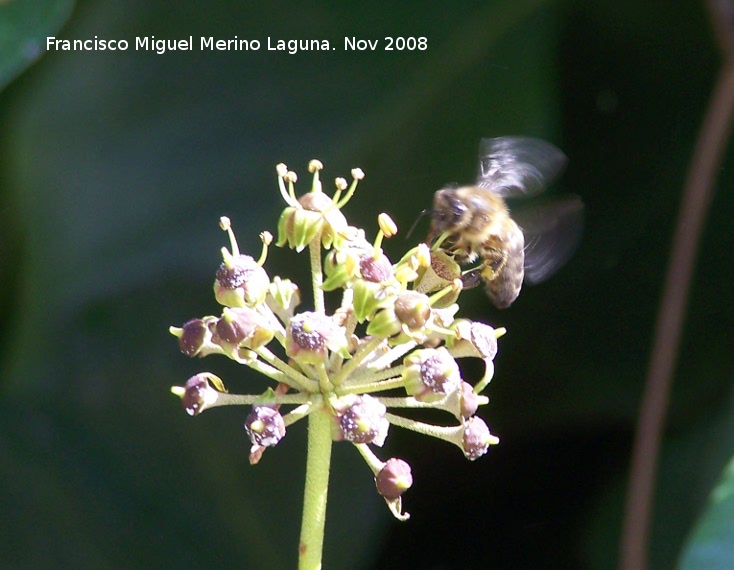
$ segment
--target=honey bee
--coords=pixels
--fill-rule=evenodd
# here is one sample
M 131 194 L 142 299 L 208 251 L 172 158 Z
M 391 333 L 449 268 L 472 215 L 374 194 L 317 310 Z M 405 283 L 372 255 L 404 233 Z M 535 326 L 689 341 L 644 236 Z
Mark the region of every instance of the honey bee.
M 562 197 L 517 209 L 511 218 L 506 199 L 533 196 L 542 192 L 550 181 L 557 176 L 566 163 L 566 156 L 554 145 L 539 139 L 523 137 L 482 138 L 479 148 L 479 170 L 475 186 L 448 186 L 435 192 L 431 214 L 430 242 L 435 238 L 447 243 L 457 262 L 464 264 L 481 260 L 480 264 L 463 274 L 464 287 L 473 287 L 483 282 L 488 296 L 496 307 L 505 308 L 511 305 L 519 295 L 524 280 L 535 284 L 547 279 L 569 259 L 578 244 L 583 220 L 583 204 L 577 196 Z

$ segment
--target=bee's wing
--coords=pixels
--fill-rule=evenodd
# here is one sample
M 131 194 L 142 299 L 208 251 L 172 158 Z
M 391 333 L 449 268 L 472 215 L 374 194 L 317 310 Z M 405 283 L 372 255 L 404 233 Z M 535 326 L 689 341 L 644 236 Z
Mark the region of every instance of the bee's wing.
M 535 138 L 510 136 L 512 137 L 486 138 L 481 139 L 479 147 L 479 170 L 477 180 L 477 186 L 487 189 L 503 197 L 517 197 L 534 195 L 542 191 L 545 187 L 563 168 L 566 162 L 566 155 L 551 143 Z
M 554 273 L 570 258 L 578 246 L 583 228 L 583 203 L 578 196 L 566 195 L 523 206 L 512 212 L 512 217 L 522 229 L 525 237 L 525 280 L 530 283 L 539 283 L 550 277 Z

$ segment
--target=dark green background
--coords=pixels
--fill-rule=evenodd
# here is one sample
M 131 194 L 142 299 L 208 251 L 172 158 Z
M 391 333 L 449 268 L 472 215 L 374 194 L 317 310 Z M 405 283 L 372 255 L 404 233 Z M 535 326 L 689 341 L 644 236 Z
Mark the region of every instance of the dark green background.
M 704 6 L 697 2 L 559 2 L 535 0 L 449 3 L 292 3 L 139 1 L 120 3 L 13 0 L 0 6 L 0 83 L 12 81 L 0 95 L 0 340 L 2 347 L 0 429 L 0 565 L 9 568 L 282 568 L 295 566 L 303 480 L 305 424 L 297 424 L 257 467 L 247 465 L 248 442 L 241 425 L 247 411 L 230 407 L 189 419 L 167 388 L 204 369 L 220 374 L 232 391 L 255 392 L 267 386 L 260 378 L 217 357 L 195 362 L 181 356 L 167 326 L 217 311 L 210 287 L 225 237 L 216 226 L 219 215 L 230 215 L 243 249 L 258 255 L 260 230 L 274 230 L 281 204 L 273 165 L 284 161 L 305 179 L 307 160 L 318 156 L 325 164 L 325 181 L 360 166 L 368 175 L 345 213 L 374 234 L 376 213 L 389 211 L 404 232 L 445 182 L 473 180 L 478 138 L 511 134 L 542 136 L 561 146 L 571 161 L 555 191 L 577 192 L 585 200 L 587 225 L 580 249 L 569 265 L 545 285 L 526 289 L 511 310 L 496 312 L 477 290 L 464 295 L 464 314 L 509 329 L 501 342 L 489 404 L 480 413 L 503 442 L 472 464 L 454 448 L 394 429 L 380 457 L 399 456 L 412 463 L 415 484 L 403 503 L 412 516 L 408 523 L 393 522 L 358 455 L 346 445 L 336 445 L 327 526 L 325 568 L 614 568 L 631 441 L 682 183 L 719 61 Z M 653 532 L 652 567 L 670 568 L 730 453 L 734 439 L 730 386 L 734 361 L 731 350 L 734 199 L 730 152 L 720 173 L 696 271 L 675 381 Z M 176 52 L 52 52 L 15 77 L 43 48 L 47 34 L 67 39 L 212 36 L 219 38 L 328 39 L 338 49 L 330 52 Z M 344 36 L 383 40 L 384 36 L 426 36 L 427 51 L 345 52 Z M 292 251 L 273 251 L 268 271 L 305 282 Z M 397 237 L 386 248 L 395 257 L 412 242 Z

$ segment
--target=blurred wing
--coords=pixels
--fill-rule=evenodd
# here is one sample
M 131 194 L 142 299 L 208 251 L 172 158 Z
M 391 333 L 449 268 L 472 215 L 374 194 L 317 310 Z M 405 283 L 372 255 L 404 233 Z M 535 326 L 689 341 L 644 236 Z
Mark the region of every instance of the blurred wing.
M 530 196 L 540 193 L 550 181 L 558 175 L 566 163 L 566 155 L 555 146 L 543 140 L 527 137 L 482 138 L 479 147 L 479 170 L 477 180 L 477 186 L 488 189 L 503 197 L 511 197 Z
M 540 203 L 524 206 L 512 212 L 512 217 L 522 229 L 525 237 L 525 280 L 530 283 L 539 283 L 550 277 L 554 273 L 572 256 L 578 246 L 583 229 L 583 203 L 579 197 L 568 195 L 542 201 Z

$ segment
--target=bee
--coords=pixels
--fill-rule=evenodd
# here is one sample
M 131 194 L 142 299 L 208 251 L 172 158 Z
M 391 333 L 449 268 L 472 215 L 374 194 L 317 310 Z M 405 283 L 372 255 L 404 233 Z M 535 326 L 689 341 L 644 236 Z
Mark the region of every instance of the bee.
M 465 264 L 480 260 L 479 265 L 463 274 L 462 279 L 466 288 L 484 283 L 486 294 L 497 308 L 508 308 L 519 295 L 524 280 L 536 284 L 548 278 L 568 260 L 578 244 L 583 221 L 583 204 L 577 196 L 561 197 L 519 209 L 511 216 L 506 199 L 534 196 L 542 192 L 546 186 L 565 166 L 566 156 L 554 145 L 539 139 L 524 137 L 482 138 L 479 147 L 479 168 L 476 184 L 472 186 L 447 186 L 435 192 L 431 217 L 430 242 L 437 238 L 439 243 L 447 243 L 457 262 Z

